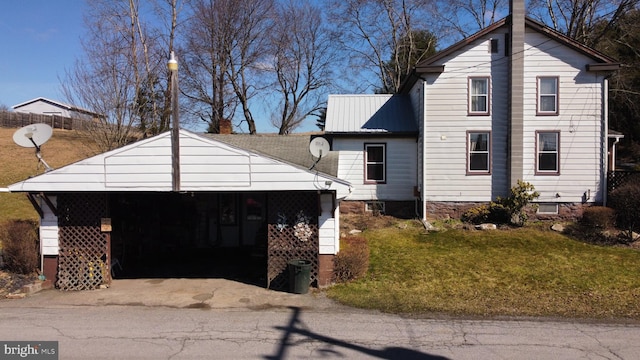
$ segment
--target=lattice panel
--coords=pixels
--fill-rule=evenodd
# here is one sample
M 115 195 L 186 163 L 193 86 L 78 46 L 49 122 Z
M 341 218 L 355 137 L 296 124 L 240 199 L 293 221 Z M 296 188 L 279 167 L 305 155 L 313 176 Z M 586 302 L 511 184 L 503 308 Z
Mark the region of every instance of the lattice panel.
M 318 197 L 316 193 L 310 192 L 283 192 L 269 194 L 268 205 L 268 271 L 267 288 L 282 290 L 288 289 L 289 277 L 287 269 L 289 260 L 298 259 L 306 260 L 311 262 L 310 284 L 317 282 L 318 272 L 318 250 L 319 246 L 318 225 Z
M 104 194 L 78 193 L 61 195 L 58 199 L 59 225 L 59 254 L 57 287 L 62 290 L 83 290 L 94 289 L 103 284 L 110 282 L 110 275 L 105 262 L 107 258 L 107 236 L 100 231 L 100 219 L 104 217 L 106 206 Z
M 607 183 L 608 191 L 610 192 L 630 182 L 640 182 L 640 172 L 636 171 L 609 171 L 607 174 Z

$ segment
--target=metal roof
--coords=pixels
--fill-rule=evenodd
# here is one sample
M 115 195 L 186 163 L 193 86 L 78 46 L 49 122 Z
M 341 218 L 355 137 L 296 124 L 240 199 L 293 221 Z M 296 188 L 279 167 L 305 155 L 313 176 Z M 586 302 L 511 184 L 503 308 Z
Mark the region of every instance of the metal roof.
M 377 94 L 368 94 L 366 95 L 329 95 L 325 127 L 325 133 L 357 133 L 361 134 L 374 133 L 418 133 L 409 97 L 405 95 Z

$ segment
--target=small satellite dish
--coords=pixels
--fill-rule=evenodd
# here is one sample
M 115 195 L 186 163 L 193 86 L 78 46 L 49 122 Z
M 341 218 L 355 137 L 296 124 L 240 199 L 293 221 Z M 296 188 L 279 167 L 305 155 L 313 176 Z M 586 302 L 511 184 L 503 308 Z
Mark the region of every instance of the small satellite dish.
M 23 147 L 35 147 L 36 151 L 36 156 L 40 162 L 42 162 L 45 167 L 45 171 L 49 171 L 52 170 L 46 162 L 42 158 L 40 151 L 40 146 L 42 145 L 51 138 L 53 131 L 49 125 L 40 123 L 25 126 L 17 130 L 13 135 L 13 139 L 16 144 Z
M 312 139 L 309 146 L 309 150 L 313 157 L 317 158 L 313 165 L 311 166 L 309 170 L 313 169 L 321 159 L 321 158 L 329 153 L 330 149 L 330 144 L 325 138 L 321 137 L 317 137 Z
M 14 133 L 13 138 L 14 142 L 20 146 L 25 147 L 34 147 L 39 148 L 39 146 L 43 144 L 51 138 L 52 134 L 52 129 L 48 124 L 38 123 L 25 126 L 19 129 Z
M 310 153 L 317 158 L 321 158 L 329 153 L 330 149 L 330 144 L 325 138 L 321 137 L 317 137 L 312 139 L 309 146 Z

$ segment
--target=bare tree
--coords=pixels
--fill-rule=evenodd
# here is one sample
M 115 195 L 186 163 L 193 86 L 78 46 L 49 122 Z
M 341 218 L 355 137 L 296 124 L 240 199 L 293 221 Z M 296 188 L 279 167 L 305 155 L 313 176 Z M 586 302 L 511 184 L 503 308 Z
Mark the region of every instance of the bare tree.
M 239 106 L 243 120 L 235 123 L 246 122 L 250 134 L 256 134 L 256 127 L 250 104 L 252 98 L 258 91 L 260 64 L 266 52 L 266 42 L 272 21 L 273 0 L 196 0 L 193 4 L 193 15 L 189 23 L 183 52 L 186 56 L 185 73 L 182 90 L 188 99 L 194 115 L 208 124 L 208 132 L 219 133 L 219 122 L 223 119 L 233 120 Z
M 324 99 L 326 94 L 321 91 L 331 82 L 331 70 L 334 53 L 329 30 L 322 19 L 320 10 L 307 2 L 299 3 L 292 1 L 283 4 L 279 7 L 277 16 L 278 20 L 271 34 L 273 61 L 273 69 L 276 79 L 276 87 L 278 92 L 275 96 L 278 101 L 278 109 L 272 119 L 272 124 L 278 128 L 280 135 L 288 134 L 299 126 L 309 116 L 317 112 L 324 107 Z
M 610 31 L 623 15 L 638 5 L 638 0 L 534 0 L 530 0 L 528 7 L 529 15 L 574 39 L 589 46 L 597 44 L 600 38 Z
M 256 125 L 249 103 L 259 90 L 260 75 L 265 69 L 261 65 L 268 48 L 268 35 L 273 25 L 272 13 L 274 5 L 273 0 L 254 0 L 252 1 L 241 1 L 235 6 L 233 34 L 226 50 L 229 61 L 227 69 L 229 78 L 241 109 L 250 134 L 257 134 Z
M 440 38 L 443 43 L 448 43 L 456 40 L 460 37 L 466 37 L 490 25 L 496 21 L 507 15 L 508 9 L 507 0 L 439 0 L 434 3 L 437 8 L 433 13 L 442 25 L 438 28 Z
M 165 112 L 164 90 L 162 84 L 166 82 L 165 73 L 167 57 L 162 50 L 160 32 L 149 25 L 154 19 L 145 19 L 141 18 L 140 0 L 98 0 L 87 2 L 88 11 L 85 15 L 86 36 L 81 40 L 85 58 L 77 61 L 73 69 L 68 70 L 62 85 L 62 89 L 68 101 L 103 115 L 95 121 L 94 137 L 102 150 L 109 150 L 123 145 L 141 135 L 155 134 L 166 129 L 162 125 L 162 117 Z M 176 1 L 171 3 L 175 7 Z
M 408 71 L 402 67 L 408 65 L 398 61 L 387 61 L 393 57 L 403 53 L 415 51 L 416 45 L 414 35 L 419 30 L 432 30 L 428 22 L 433 20 L 432 12 L 434 8 L 432 2 L 425 0 L 340 0 L 333 3 L 332 17 L 337 23 L 337 29 L 342 35 L 342 44 L 351 57 L 350 69 L 358 69 L 375 74 L 376 83 L 370 83 L 369 87 L 385 89 L 395 92 L 399 90 L 402 80 L 400 75 Z M 402 50 L 408 43 L 410 50 Z M 417 58 L 413 54 L 408 58 Z
M 230 26 L 228 14 L 234 11 L 230 0 L 215 1 L 211 0 L 194 0 L 192 10 L 192 16 L 186 27 L 184 47 L 180 51 L 184 56 L 182 70 L 181 92 L 186 96 L 190 111 L 192 115 L 207 123 L 207 132 L 218 133 L 220 121 L 224 119 L 232 119 L 236 106 L 233 89 L 227 75 L 227 68 L 230 62 L 224 49 L 229 47 Z

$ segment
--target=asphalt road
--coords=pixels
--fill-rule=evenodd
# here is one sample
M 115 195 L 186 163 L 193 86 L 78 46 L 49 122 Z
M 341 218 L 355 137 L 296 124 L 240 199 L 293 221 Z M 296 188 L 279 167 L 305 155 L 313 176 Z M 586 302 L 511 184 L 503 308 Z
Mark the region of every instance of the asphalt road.
M 92 305 L 48 306 L 0 300 L 0 341 L 59 341 L 59 359 L 411 359 L 640 359 L 640 324 L 617 324 L 519 320 L 497 321 L 437 319 L 416 319 L 344 308 L 316 310 L 296 307 L 205 309 L 176 308 L 163 306 L 125 305 Z

